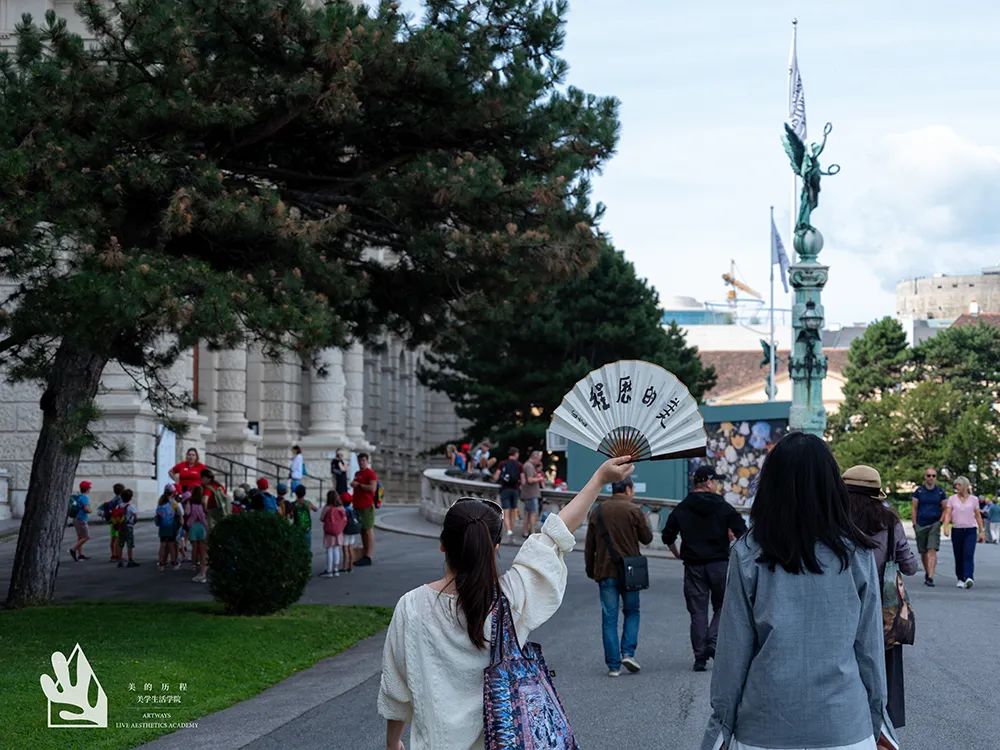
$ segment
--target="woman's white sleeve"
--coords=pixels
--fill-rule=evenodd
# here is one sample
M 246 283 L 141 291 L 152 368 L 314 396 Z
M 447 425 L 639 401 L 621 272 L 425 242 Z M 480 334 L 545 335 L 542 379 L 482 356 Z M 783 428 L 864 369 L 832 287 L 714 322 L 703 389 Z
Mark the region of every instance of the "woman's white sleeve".
M 407 672 L 405 660 L 405 600 L 400 600 L 395 610 L 387 633 L 383 651 L 383 662 L 379 694 L 377 701 L 378 712 L 384 719 L 410 722 L 412 715 L 412 696 L 407 681 Z
M 576 540 L 558 514 L 552 513 L 548 517 L 540 533 L 531 535 L 521 547 L 510 569 L 502 578 L 501 586 L 510 603 L 515 625 L 519 632 L 531 631 L 543 624 L 557 611 L 562 601 L 567 581 L 567 570 L 564 559 L 564 554 L 574 548 Z

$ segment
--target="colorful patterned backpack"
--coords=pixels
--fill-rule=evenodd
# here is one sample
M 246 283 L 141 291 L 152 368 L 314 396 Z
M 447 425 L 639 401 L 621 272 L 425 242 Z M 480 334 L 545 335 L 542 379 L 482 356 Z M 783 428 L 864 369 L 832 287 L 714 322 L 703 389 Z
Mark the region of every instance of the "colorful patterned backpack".
M 484 670 L 484 733 L 486 750 L 578 750 L 578 746 L 544 660 L 539 644 L 530 642 L 520 647 L 506 597 L 501 592 L 493 616 L 490 666 Z

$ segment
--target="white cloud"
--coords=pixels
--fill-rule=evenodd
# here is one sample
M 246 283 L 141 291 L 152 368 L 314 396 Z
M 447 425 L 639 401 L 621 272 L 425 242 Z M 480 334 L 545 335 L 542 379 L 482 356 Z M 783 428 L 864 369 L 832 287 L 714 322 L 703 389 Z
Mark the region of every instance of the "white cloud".
M 846 252 L 864 256 L 866 265 L 880 278 L 883 290 L 894 290 L 897 282 L 907 277 L 943 273 L 975 272 L 1000 260 L 1000 150 L 971 141 L 946 125 L 933 125 L 902 132 L 891 133 L 873 142 L 838 180 L 836 190 L 830 192 L 831 230 L 824 233 Z

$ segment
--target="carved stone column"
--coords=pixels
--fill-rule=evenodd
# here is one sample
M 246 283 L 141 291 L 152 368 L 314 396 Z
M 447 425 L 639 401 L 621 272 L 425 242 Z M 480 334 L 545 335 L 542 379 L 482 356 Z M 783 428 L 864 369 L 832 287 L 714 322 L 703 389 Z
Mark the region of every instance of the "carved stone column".
M 245 344 L 236 348 L 216 352 L 215 423 L 216 427 L 214 439 L 209 446 L 212 452 L 220 454 L 240 463 L 255 467 L 261 438 L 248 428 L 246 412 L 247 380 L 247 349 Z
M 315 369 L 310 371 L 310 416 L 308 433 L 299 443 L 303 451 L 307 470 L 311 476 L 326 478 L 330 476 L 330 461 L 336 450 L 347 447 L 351 442 L 345 430 L 347 402 L 346 398 L 345 355 L 343 349 L 329 348 L 320 353 L 319 358 L 326 372 L 322 375 Z
M 363 425 L 364 413 L 364 350 L 360 343 L 353 343 L 343 351 L 343 371 L 345 379 L 345 396 L 346 400 L 345 413 L 346 435 L 348 443 L 354 452 L 371 451 L 375 448 L 366 438 Z

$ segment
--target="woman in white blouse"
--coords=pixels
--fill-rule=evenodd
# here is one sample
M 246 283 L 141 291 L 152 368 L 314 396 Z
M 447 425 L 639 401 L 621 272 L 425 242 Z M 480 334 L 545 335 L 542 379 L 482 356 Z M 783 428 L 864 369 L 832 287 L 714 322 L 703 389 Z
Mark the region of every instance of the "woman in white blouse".
M 580 526 L 604 485 L 624 479 L 634 471 L 629 457 L 608 460 L 597 470 L 582 491 L 558 513 L 549 515 L 540 533 L 530 536 L 522 545 L 509 571 L 501 577 L 497 568 L 497 555 L 503 529 L 502 511 L 496 503 L 464 497 L 447 512 L 441 535 L 441 549 L 445 556 L 444 577 L 406 593 L 398 602 L 386 638 L 377 710 L 387 721 L 386 747 L 390 750 L 403 750 L 402 736 L 406 723 L 411 723 L 411 750 L 475 750 L 483 747 L 483 673 L 490 660 L 488 639 L 492 622 L 491 615 L 498 587 L 508 599 L 519 642 L 524 643 L 530 632 L 546 622 L 560 607 L 568 573 L 562 556 L 575 545 L 574 531 Z

